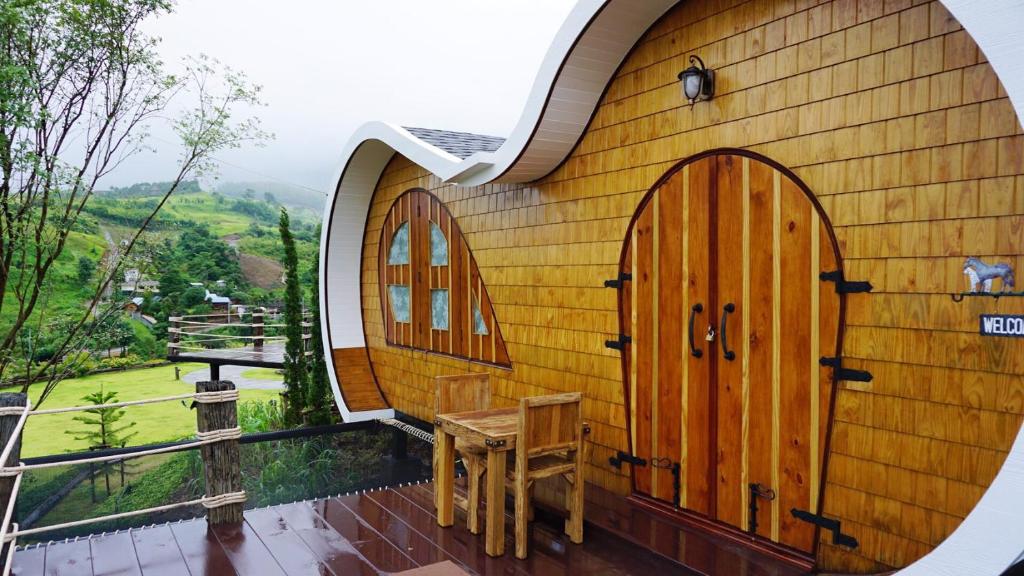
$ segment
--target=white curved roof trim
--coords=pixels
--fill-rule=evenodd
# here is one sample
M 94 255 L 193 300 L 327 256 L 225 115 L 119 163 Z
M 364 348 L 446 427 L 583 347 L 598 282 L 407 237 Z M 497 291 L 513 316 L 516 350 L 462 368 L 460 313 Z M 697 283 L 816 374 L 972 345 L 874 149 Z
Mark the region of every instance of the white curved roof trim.
M 400 126 L 383 122 L 371 122 L 360 127 L 349 142 L 348 148 L 359 142 L 378 140 L 445 180 L 466 186 L 474 186 L 497 180 L 515 182 L 536 180 L 551 172 L 567 157 L 586 128 L 601 96 L 619 65 L 645 31 L 674 4 L 676 0 L 655 0 L 639 3 L 602 0 L 583 0 L 576 5 L 559 31 L 542 63 L 519 121 L 503 145 L 493 152 L 478 152 L 462 159 L 421 140 Z
M 951 535 L 929 554 L 897 573 L 901 576 L 999 576 L 1024 553 L 1024 478 L 1024 428 L 1021 428 L 1001 469 L 977 505 Z M 988 59 L 1008 95 L 1020 120 L 1024 118 L 1024 31 L 1020 25 L 1024 20 L 1024 0 L 940 0 L 967 31 Z
M 506 142 L 495 152 L 477 152 L 464 160 L 421 141 L 399 126 L 377 122 L 364 125 L 351 137 L 341 156 L 344 166 L 338 177 L 338 187 L 328 201 L 323 230 L 320 265 L 322 322 L 328 356 L 333 348 L 365 346 L 359 285 L 363 232 L 370 201 L 382 170 L 395 152 L 400 153 L 443 179 L 465 185 L 478 185 L 498 179 L 505 181 L 530 181 L 548 174 L 565 158 L 582 134 L 612 74 L 640 37 L 675 1 L 634 2 L 629 0 L 581 0 L 566 19 L 541 67 L 520 120 Z M 1022 427 L 1001 470 L 980 501 L 954 533 L 929 554 L 898 573 L 905 576 L 932 575 L 998 575 L 1020 558 L 1024 549 L 1024 484 L 1024 431 Z M 1024 117 L 1024 0 L 941 0 L 982 49 L 1003 85 L 1020 119 Z M 333 370 L 329 371 L 337 403 L 346 421 L 389 417 L 392 410 L 351 413 L 343 402 Z

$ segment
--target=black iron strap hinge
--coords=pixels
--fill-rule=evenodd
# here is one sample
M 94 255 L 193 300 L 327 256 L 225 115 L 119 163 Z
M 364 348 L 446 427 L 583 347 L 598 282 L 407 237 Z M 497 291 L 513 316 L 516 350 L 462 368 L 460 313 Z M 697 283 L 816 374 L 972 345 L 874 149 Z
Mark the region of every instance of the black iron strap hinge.
M 605 346 L 610 349 L 623 350 L 625 345 L 632 343 L 631 337 L 623 334 L 619 334 L 617 340 L 609 340 L 605 341 Z
M 821 272 L 819 275 L 820 280 L 834 282 L 836 292 L 842 294 L 868 292 L 872 291 L 873 287 L 868 281 L 847 281 L 840 270 L 836 270 L 829 272 Z
M 616 456 L 609 458 L 609 464 L 620 470 L 623 462 L 636 466 L 646 466 L 647 462 L 645 459 L 628 454 L 622 451 L 618 451 Z
M 804 510 L 793 508 L 790 513 L 796 518 L 823 528 L 832 532 L 832 543 L 836 545 L 845 546 L 853 549 L 857 548 L 859 544 L 856 538 L 847 534 L 841 533 L 841 523 L 839 520 L 827 518 Z
M 842 367 L 842 357 L 822 357 L 819 361 L 820 365 L 834 368 L 834 380 L 839 380 L 863 382 L 869 382 L 873 379 L 873 375 L 867 371 L 846 368 Z
M 632 281 L 632 274 L 630 273 L 620 272 L 618 278 L 604 281 L 604 286 L 608 288 L 615 288 L 617 289 L 622 287 L 624 281 Z

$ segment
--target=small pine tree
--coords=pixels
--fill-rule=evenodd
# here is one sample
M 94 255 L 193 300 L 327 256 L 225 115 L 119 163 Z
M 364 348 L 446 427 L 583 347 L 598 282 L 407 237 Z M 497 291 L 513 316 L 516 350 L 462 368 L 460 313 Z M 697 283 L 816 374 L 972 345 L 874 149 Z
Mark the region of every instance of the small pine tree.
M 288 397 L 286 419 L 291 426 L 301 423 L 306 403 L 306 387 L 308 375 L 302 332 L 302 299 L 298 276 L 298 257 L 293 235 L 290 230 L 290 220 L 286 209 L 282 206 L 279 224 L 279 230 L 284 250 L 285 284 L 285 300 L 284 304 L 286 340 L 284 364 L 284 381 Z
M 134 421 L 118 425 L 127 412 L 122 408 L 91 408 L 83 411 L 85 415 L 76 416 L 72 419 L 89 427 L 81 430 L 66 430 L 66 434 L 73 435 L 76 440 L 88 441 L 91 448 L 100 449 L 114 447 L 122 447 L 138 432 L 124 433 L 136 425 Z M 82 397 L 83 401 L 97 406 L 117 402 L 117 392 L 104 392 L 102 384 L 98 391 Z M 109 467 L 104 462 L 103 469 L 107 494 L 111 494 Z
M 314 263 L 312 270 L 312 297 L 311 308 L 312 316 L 311 320 L 312 326 L 310 344 L 312 353 L 310 363 L 309 384 L 307 394 L 307 404 L 310 410 L 310 423 L 315 425 L 328 424 L 331 419 L 331 405 L 332 399 L 324 353 L 320 322 L 318 266 Z
M 83 255 L 78 258 L 77 265 L 77 277 L 80 284 L 85 285 L 91 280 L 96 268 L 95 262 L 91 259 Z

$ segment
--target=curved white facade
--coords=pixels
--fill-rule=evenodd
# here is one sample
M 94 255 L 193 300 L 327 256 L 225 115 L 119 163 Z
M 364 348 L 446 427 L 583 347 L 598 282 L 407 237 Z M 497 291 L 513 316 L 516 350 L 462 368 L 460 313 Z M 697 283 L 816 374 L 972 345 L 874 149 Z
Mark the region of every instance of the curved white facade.
M 342 164 L 337 187 L 327 201 L 321 243 L 320 274 L 322 320 L 327 358 L 335 348 L 364 346 L 360 281 L 362 247 L 365 219 L 378 178 L 393 155 L 398 152 L 447 181 L 471 187 L 493 181 L 526 182 L 546 176 L 566 158 L 583 133 L 612 75 L 640 37 L 677 0 L 581 0 L 563 24 L 540 68 L 520 120 L 503 145 L 494 152 L 478 152 L 464 160 L 422 141 L 398 126 L 382 122 L 367 122 L 351 137 L 341 154 Z M 999 474 L 971 514 L 943 544 L 899 574 L 916 575 L 999 575 L 1024 553 L 1024 511 L 1024 435 L 1020 432 Z M 970 34 L 987 57 L 1003 85 L 1019 117 L 1024 118 L 1024 0 L 940 0 Z M 344 403 L 333 369 L 329 371 L 335 396 L 345 420 L 362 420 L 392 416 L 391 410 L 351 413 Z

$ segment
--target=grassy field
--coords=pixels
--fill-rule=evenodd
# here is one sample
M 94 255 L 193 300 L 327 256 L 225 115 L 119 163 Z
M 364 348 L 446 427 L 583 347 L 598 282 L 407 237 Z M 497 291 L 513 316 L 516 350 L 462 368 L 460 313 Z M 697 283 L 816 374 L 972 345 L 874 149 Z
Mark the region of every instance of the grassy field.
M 227 199 L 220 202 L 211 194 L 205 193 L 192 193 L 194 194 L 173 195 L 161 210 L 161 214 L 170 217 L 208 224 L 215 235 L 220 236 L 243 232 L 248 228 L 253 219 L 248 215 L 228 210 L 231 200 Z
M 278 381 L 283 381 L 283 376 L 277 369 L 263 368 L 253 368 L 242 372 L 243 377 L 255 380 Z
M 117 391 L 119 402 L 187 393 L 193 390 L 191 385 L 174 380 L 174 365 L 94 375 L 63 381 L 45 402 L 42 408 L 53 408 L 82 405 L 82 397 L 103 387 L 105 391 Z M 194 433 L 196 424 L 195 412 L 180 401 L 128 407 L 122 423 L 134 421 L 137 435 L 129 441 L 130 446 L 179 439 L 190 436 Z M 65 433 L 69 430 L 82 430 L 86 425 L 73 420 L 75 413 L 33 416 L 27 422 L 21 455 L 27 457 L 86 450 L 89 442 L 74 439 L 74 435 Z M 241 401 L 274 399 L 278 398 L 278 390 L 240 390 Z M 35 403 L 44 385 L 40 383 L 30 388 L 30 397 Z M 182 364 L 182 375 L 204 367 L 199 364 Z
M 213 233 L 219 236 L 245 231 L 253 219 L 248 215 L 230 210 L 232 199 L 219 200 L 210 193 L 192 193 L 188 194 L 173 194 L 160 210 L 159 214 L 153 226 L 154 230 L 159 230 L 163 224 L 176 221 L 188 221 L 208 225 Z M 119 224 L 123 230 L 119 231 L 122 238 L 139 222 L 151 212 L 159 198 L 152 197 L 140 198 L 103 198 L 95 199 L 88 209 L 92 210 L 103 221 L 113 220 L 104 224 Z
M 44 319 L 69 311 L 74 311 L 79 314 L 84 313 L 83 302 L 92 294 L 93 286 L 83 286 L 77 279 L 77 258 L 83 255 L 98 263 L 107 247 L 102 237 L 78 232 L 70 232 L 63 253 L 57 259 L 47 276 L 47 286 L 41 294 L 35 310 L 27 325 L 36 328 L 35 321 L 41 312 L 45 311 Z M 18 304 L 12 291 L 4 294 L 4 304 L 0 313 L 0 330 L 11 325 L 16 317 Z

